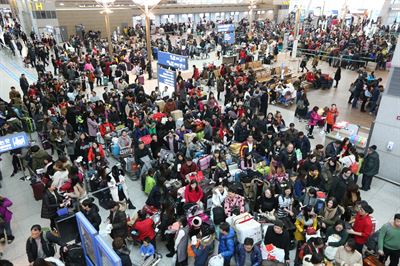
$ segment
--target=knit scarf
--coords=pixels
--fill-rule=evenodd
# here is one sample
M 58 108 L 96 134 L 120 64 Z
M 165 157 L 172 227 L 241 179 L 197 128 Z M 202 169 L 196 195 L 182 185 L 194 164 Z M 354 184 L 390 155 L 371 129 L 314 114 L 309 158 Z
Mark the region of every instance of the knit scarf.
M 337 209 L 337 208 L 338 207 L 334 208 L 325 207 L 324 215 L 324 219 L 327 220 L 332 220 L 334 217 L 336 213 Z

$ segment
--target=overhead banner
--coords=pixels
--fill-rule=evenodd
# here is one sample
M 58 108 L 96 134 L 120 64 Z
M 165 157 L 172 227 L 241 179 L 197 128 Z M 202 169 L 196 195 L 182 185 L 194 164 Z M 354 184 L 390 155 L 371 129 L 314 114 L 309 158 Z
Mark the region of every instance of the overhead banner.
M 160 66 L 158 66 L 158 86 L 160 91 L 164 91 L 165 87 L 167 87 L 168 88 L 169 96 L 172 96 L 172 93 L 175 91 L 176 87 L 176 72 L 172 70 L 166 69 Z
M 186 56 L 179 55 L 166 52 L 158 51 L 158 64 L 165 66 L 171 67 L 175 69 L 186 70 L 188 70 L 188 57 Z
M 218 32 L 233 32 L 235 31 L 235 27 L 234 24 L 219 24 L 217 30 L 218 28 Z
M 219 24 L 217 30 L 219 31 L 217 32 L 223 33 L 224 38 L 224 42 L 228 43 L 229 44 L 234 44 L 235 42 L 235 28 L 234 24 Z
M 29 145 L 28 135 L 24 132 L 20 132 L 22 133 L 17 133 L 8 135 L 1 137 L 0 138 L 0 153 L 3 153 L 8 151 L 26 147 L 30 146 Z

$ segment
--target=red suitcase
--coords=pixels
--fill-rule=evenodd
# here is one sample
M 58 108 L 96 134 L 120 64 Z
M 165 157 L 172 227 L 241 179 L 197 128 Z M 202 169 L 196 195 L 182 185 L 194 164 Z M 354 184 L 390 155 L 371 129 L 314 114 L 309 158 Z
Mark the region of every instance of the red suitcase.
M 34 197 L 37 202 L 43 198 L 44 190 L 44 184 L 41 182 L 37 182 L 33 184 L 31 184 L 33 192 Z

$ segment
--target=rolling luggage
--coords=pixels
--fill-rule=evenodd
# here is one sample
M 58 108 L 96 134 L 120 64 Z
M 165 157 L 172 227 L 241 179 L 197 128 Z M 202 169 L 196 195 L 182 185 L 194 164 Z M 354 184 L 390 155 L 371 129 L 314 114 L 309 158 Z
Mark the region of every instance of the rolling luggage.
M 142 85 L 144 85 L 144 76 L 139 76 L 138 79 L 138 83 Z
M 44 184 L 41 181 L 31 184 L 33 192 L 34 197 L 37 202 L 43 198 L 44 190 Z
M 103 76 L 102 81 L 103 86 L 108 86 L 109 80 L 107 76 Z
M 64 261 L 65 265 L 72 266 L 86 266 L 86 262 L 82 246 L 81 246 L 77 244 L 72 244 L 74 245 L 68 245 L 67 248 L 69 249 L 65 253 L 61 247 L 60 251 L 61 259 Z
M 38 135 L 42 145 L 43 149 L 46 150 L 51 148 L 51 144 L 48 139 L 48 134 L 45 132 L 39 132 Z
M 371 255 L 366 257 L 363 260 L 363 266 L 384 266 L 385 264 L 381 262 L 377 256 Z
M 210 167 L 210 163 L 212 156 L 213 155 L 207 155 L 203 157 L 198 160 L 198 166 L 201 171 L 208 170 Z
M 213 221 L 215 225 L 218 225 L 225 221 L 226 217 L 225 216 L 224 208 L 222 207 L 215 207 L 212 209 L 213 217 Z

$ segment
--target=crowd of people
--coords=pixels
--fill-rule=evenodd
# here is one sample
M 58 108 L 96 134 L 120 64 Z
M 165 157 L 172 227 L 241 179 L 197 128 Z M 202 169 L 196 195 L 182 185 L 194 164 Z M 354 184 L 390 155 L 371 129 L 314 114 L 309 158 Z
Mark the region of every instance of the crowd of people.
M 56 221 L 61 209 L 80 210 L 96 230 L 100 231 L 103 220 L 107 223 L 105 230 L 113 240 L 112 246 L 124 265 L 132 265 L 129 242 L 139 245 L 143 260 L 159 259 L 160 245 L 165 245 L 176 265 L 187 265 L 190 260 L 196 265 L 325 265 L 363 265 L 363 260 L 390 261 L 391 266 L 398 265 L 400 253 L 400 214 L 395 214 L 393 220 L 377 228 L 373 208 L 361 197 L 360 190 L 369 191 L 373 185 L 373 177 L 379 173 L 379 156 L 376 145 L 371 145 L 366 154 L 360 153 L 348 138 L 327 144 L 311 144 L 314 128 L 320 126 L 332 131 L 339 113 L 335 105 L 321 108 L 310 104 L 304 83 L 310 75 L 306 74 L 291 84 L 295 90 L 296 116 L 309 124 L 307 133 L 293 123 L 287 123 L 280 112 L 268 112 L 268 105 L 278 101 L 280 88 L 289 84 L 277 76 L 270 82 L 258 82 L 254 71 L 242 69 L 241 64 L 255 60 L 254 53 L 276 56 L 282 44 L 282 34 L 294 30 L 290 20 L 279 25 L 265 20 L 263 27 L 254 24 L 254 36 L 237 35 L 240 48 L 239 62 L 234 65 L 205 65 L 202 70 L 193 65 L 193 75 L 185 80 L 178 71 L 176 91 L 170 93 L 167 88 L 155 88 L 149 95 L 144 88 L 144 72 L 152 79 L 152 70 L 140 30 L 126 29 L 123 41 L 115 42 L 110 56 L 95 35 L 83 40 L 76 36 L 61 46 L 52 38 L 31 34 L 29 39 L 17 23 L 5 28 L 15 43 L 23 43 L 27 49 L 26 64 L 37 69 L 38 81 L 31 84 L 22 73 L 19 84 L 22 94 L 13 86 L 9 93 L 10 102 L 0 101 L 0 123 L 3 135 L 20 131 L 37 132 L 40 145 L 34 145 L 27 150 L 12 150 L 13 177 L 25 167 L 31 171 L 35 197 L 42 200 L 41 217 L 49 220 L 49 231 L 44 230 L 41 225 L 33 225 L 25 247 L 30 266 L 56 262 L 54 244 L 59 244 L 66 259 L 71 248 L 55 234 Z M 330 48 L 335 57 L 371 53 L 386 60 L 394 50 L 393 41 L 385 35 L 355 35 L 363 25 L 341 29 L 333 20 L 325 29 L 301 31 L 300 43 L 313 54 Z M 370 100 L 369 112 L 376 112 L 383 87 L 380 79 L 363 69 L 350 87 L 352 107 L 362 100 L 361 111 L 366 111 L 366 104 Z M 0 238 L 10 244 L 14 239 L 11 229 L 12 213 L 7 209 L 13 204 L 9 199 L 0 197 L 0 224 L 5 232 Z M 200 47 L 225 54 L 228 48 L 217 32 L 200 39 Z M 147 200 L 131 218 L 126 213 L 139 207 L 128 190 L 129 177 L 147 194 Z M 199 39 L 189 34 L 186 40 L 178 38 L 174 49 L 170 37 L 158 49 L 182 54 L 182 48 L 190 40 L 195 48 Z M 314 56 L 313 86 L 320 87 Z M 99 207 L 109 210 L 108 218 L 99 215 Z M 135 80 L 130 80 L 130 72 L 137 76 Z M 361 188 L 356 183 L 362 174 Z M 246 29 L 246 20 L 238 28 Z M 212 23 L 208 23 L 207 28 L 215 28 Z M 45 70 L 52 63 L 52 71 Z

